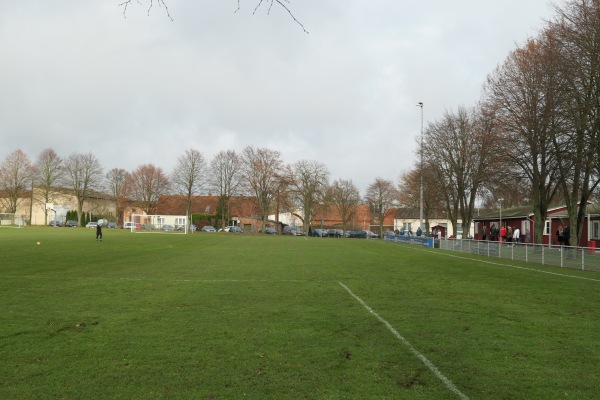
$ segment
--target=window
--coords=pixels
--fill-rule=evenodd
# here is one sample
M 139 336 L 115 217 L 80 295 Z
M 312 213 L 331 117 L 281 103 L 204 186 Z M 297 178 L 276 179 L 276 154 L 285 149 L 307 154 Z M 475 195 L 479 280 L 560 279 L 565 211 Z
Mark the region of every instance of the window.
M 600 238 L 600 221 L 591 221 L 592 227 L 591 225 L 592 230 L 591 235 L 591 239 L 594 239 L 599 240 Z
M 543 234 L 547 236 L 548 235 L 550 234 L 551 221 L 550 220 L 546 220 L 545 223 L 544 230 Z

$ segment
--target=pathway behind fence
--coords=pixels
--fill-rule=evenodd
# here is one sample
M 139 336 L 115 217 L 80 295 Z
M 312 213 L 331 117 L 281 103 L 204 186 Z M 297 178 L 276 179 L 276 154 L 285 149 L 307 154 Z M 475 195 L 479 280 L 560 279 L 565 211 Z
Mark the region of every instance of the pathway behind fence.
M 441 249 L 481 255 L 489 257 L 522 261 L 542 264 L 559 266 L 565 268 L 570 268 L 600 272 L 600 250 L 597 252 L 595 248 L 564 246 L 562 247 L 533 244 L 521 244 L 503 243 L 488 241 L 464 240 L 436 240 L 435 245 Z

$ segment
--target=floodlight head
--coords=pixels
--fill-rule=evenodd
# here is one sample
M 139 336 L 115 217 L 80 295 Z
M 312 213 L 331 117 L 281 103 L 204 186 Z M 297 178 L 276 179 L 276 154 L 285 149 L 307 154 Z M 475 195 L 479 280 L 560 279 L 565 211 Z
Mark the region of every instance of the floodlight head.
M 423 107 L 423 102 L 419 102 L 418 101 L 417 106 Z

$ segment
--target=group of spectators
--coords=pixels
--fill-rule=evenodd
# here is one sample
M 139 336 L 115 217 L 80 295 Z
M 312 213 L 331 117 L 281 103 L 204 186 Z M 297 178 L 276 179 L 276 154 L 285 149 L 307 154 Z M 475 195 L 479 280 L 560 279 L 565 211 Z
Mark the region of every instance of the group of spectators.
M 516 244 L 520 244 L 520 230 L 517 226 L 513 227 L 509 226 L 502 226 L 499 230 L 494 223 L 492 225 L 489 234 L 489 241 L 501 241 Z M 562 249 L 563 246 L 570 246 L 570 237 L 571 235 L 569 226 L 560 225 L 556 233 L 558 245 Z M 482 240 L 488 240 L 485 227 L 483 227 Z
M 560 225 L 558 228 L 556 233 L 557 237 L 557 241 L 561 251 L 563 246 L 570 246 L 570 238 L 571 234 L 570 232 L 570 228 L 567 224 L 567 226 Z
M 406 230 L 405 230 L 403 226 L 400 230 L 397 230 L 397 229 L 393 232 L 397 235 L 401 235 L 402 236 L 406 235 L 409 236 L 413 236 L 414 234 L 410 228 Z M 420 227 L 418 227 L 416 232 L 416 236 L 419 237 L 423 235 L 423 232 Z
M 519 244 L 521 239 L 521 234 L 520 230 L 517 226 L 513 227 L 509 225 L 510 226 L 502 226 L 499 230 L 494 223 L 492 225 L 489 234 L 489 241 L 498 241 L 510 243 L 515 244 Z M 482 234 L 482 240 L 488 240 L 485 228 L 484 226 Z

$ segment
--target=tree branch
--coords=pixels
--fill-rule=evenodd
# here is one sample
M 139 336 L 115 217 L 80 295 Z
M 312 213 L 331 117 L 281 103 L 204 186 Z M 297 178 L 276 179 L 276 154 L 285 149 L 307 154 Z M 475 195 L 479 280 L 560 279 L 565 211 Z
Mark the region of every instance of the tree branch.
M 289 4 L 291 0 L 259 0 L 259 1 L 253 12 L 254 15 L 256 12 L 264 2 L 268 2 L 268 8 L 267 13 L 269 16 L 274 2 L 278 3 L 282 7 L 287 11 L 290 16 L 302 29 L 305 33 L 310 34 L 305 28 L 303 24 L 298 20 L 284 2 Z M 238 0 L 238 10 L 239 8 L 239 0 Z
M 149 15 L 154 4 L 154 1 L 160 6 L 164 6 L 165 7 L 165 11 L 168 17 L 172 22 L 174 20 L 173 19 L 170 14 L 167 4 L 166 4 L 165 0 L 154 0 L 150 0 L 149 7 L 147 13 Z M 132 3 L 133 0 L 124 0 L 123 2 L 119 4 L 119 6 L 123 6 L 123 13 L 125 19 L 128 6 Z M 142 5 L 142 2 L 140 0 L 136 0 L 138 4 Z
M 260 7 L 265 3 L 269 4 L 268 5 L 267 13 L 269 16 L 274 3 L 279 4 L 289 15 L 302 29 L 307 35 L 309 33 L 301 22 L 297 19 L 293 13 L 285 3 L 289 4 L 292 2 L 289 0 L 258 0 L 258 3 L 254 9 L 253 14 L 255 14 Z M 156 1 L 159 7 L 164 6 L 167 17 L 173 21 L 173 18 L 171 17 L 166 1 L 168 0 L 149 0 L 149 5 L 147 13 L 149 15 Z M 123 13 L 125 19 L 127 15 L 127 10 L 129 6 L 134 0 L 123 0 L 119 5 L 119 6 L 123 7 Z M 237 7 L 234 12 L 236 13 L 241 9 L 240 0 L 237 0 Z M 140 6 L 144 4 L 142 0 L 135 0 Z

